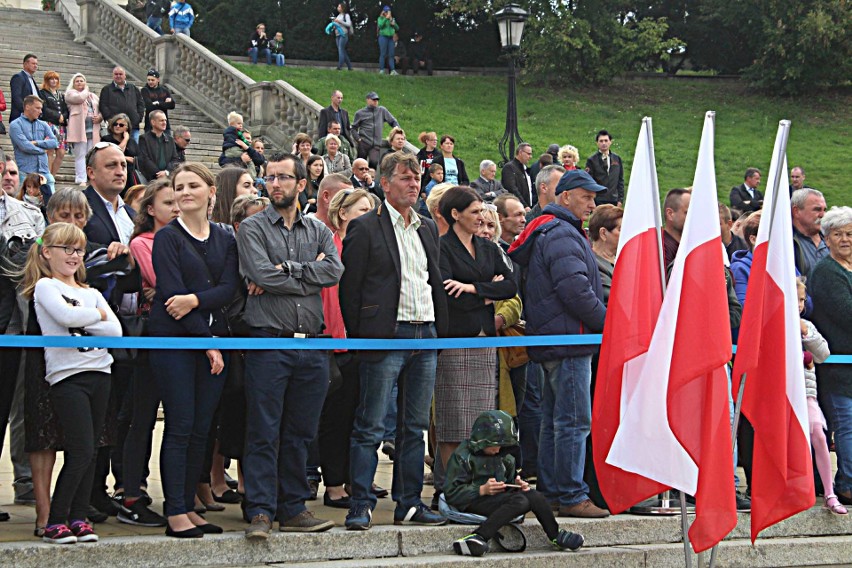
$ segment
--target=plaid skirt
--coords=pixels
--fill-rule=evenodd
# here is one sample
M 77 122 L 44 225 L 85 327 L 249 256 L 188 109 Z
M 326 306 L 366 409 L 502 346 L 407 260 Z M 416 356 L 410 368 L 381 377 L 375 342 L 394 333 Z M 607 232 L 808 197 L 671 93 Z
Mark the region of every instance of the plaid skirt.
M 497 389 L 497 357 L 495 348 L 474 348 L 472 349 L 448 349 L 441 352 L 438 358 L 434 396 L 435 400 L 435 420 L 436 434 L 438 442 L 457 443 L 469 438 L 474 421 L 482 412 L 494 409 Z

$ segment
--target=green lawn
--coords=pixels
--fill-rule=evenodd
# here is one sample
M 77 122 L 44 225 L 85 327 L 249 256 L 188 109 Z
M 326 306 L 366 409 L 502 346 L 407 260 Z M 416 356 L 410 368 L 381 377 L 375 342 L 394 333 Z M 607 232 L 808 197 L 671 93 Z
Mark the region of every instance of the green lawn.
M 660 190 L 691 185 L 705 110 L 716 110 L 716 167 L 719 195 L 726 202 L 731 187 L 741 183 L 746 166 L 760 167 L 765 181 L 778 124 L 781 119 L 792 120 L 787 162 L 805 167 L 808 183 L 826 193 L 829 204 L 852 204 L 852 173 L 849 165 L 852 98 L 850 93 L 790 99 L 750 93 L 741 82 L 722 80 L 650 80 L 619 81 L 610 86 L 578 90 L 554 89 L 535 84 L 518 85 L 519 129 L 522 137 L 533 145 L 535 156 L 543 152 L 550 143 L 577 145 L 583 159 L 595 151 L 594 136 L 598 129 L 608 129 L 614 136 L 613 150 L 624 158 L 628 173 L 643 115 L 653 117 L 655 147 Z M 350 116 L 365 103 L 363 98 L 370 89 L 379 92 L 382 103 L 397 117 L 413 144 L 421 130 L 452 134 L 456 140 L 456 155 L 466 161 L 468 172 L 473 176 L 481 159 L 499 160 L 497 145 L 505 125 L 506 80 L 500 77 L 393 77 L 361 72 L 268 67 L 239 64 L 234 65 L 257 80 L 284 79 L 325 107 L 334 88 L 342 89 Z

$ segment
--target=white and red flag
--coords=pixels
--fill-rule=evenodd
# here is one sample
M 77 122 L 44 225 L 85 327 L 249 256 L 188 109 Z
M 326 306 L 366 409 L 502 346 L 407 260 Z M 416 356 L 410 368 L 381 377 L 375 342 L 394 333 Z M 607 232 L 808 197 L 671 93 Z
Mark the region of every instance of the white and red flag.
M 650 118 L 645 118 L 641 127 L 631 172 L 621 229 L 617 256 L 609 299 L 597 372 L 592 420 L 592 444 L 596 475 L 603 495 L 611 512 L 617 514 L 645 499 L 669 489 L 660 483 L 605 462 L 620 422 L 622 407 L 633 391 L 638 374 L 633 370 L 640 368 L 651 339 L 663 299 L 664 283 L 660 228 L 660 203 L 653 149 L 653 138 Z
M 696 500 L 696 516 L 688 534 L 696 553 L 711 548 L 734 528 L 737 520 L 735 504 L 727 374 L 725 368 L 731 357 L 731 335 L 718 211 L 713 152 L 714 113 L 708 112 L 705 118 L 691 200 L 681 241 L 649 348 L 637 374 L 634 391 L 628 398 L 606 463 L 693 495 Z
M 803 372 L 801 335 L 793 250 L 792 225 L 785 150 L 789 121 L 781 121 L 769 171 L 769 180 L 749 278 L 733 374 L 735 394 L 744 372 L 746 376 L 741 410 L 754 428 L 752 483 L 751 539 L 753 543 L 763 529 L 812 506 L 815 500 L 807 405 Z

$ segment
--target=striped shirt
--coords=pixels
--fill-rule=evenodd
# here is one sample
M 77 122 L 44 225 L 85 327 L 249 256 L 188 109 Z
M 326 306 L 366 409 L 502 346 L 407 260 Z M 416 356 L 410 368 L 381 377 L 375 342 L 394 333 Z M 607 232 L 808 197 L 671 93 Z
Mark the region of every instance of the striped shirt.
M 422 223 L 420 217 L 412 209 L 408 209 L 412 220 L 407 227 L 401 214 L 385 201 L 386 208 L 389 213 L 400 255 L 401 273 L 401 285 L 397 316 L 397 321 L 415 321 L 434 322 L 435 318 L 431 287 L 428 281 L 428 260 L 417 230 Z

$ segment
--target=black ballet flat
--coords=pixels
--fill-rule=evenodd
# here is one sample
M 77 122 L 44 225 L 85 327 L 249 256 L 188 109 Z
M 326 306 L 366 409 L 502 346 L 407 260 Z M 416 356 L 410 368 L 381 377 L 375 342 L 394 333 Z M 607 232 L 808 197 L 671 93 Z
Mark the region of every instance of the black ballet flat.
M 224 532 L 222 527 L 216 525 L 211 523 L 207 523 L 202 525 L 197 525 L 196 528 L 200 530 L 204 534 L 221 534 Z
M 166 536 L 177 538 L 202 538 L 205 534 L 203 530 L 199 527 L 195 527 L 188 529 L 180 531 L 176 531 L 167 526 L 165 532 Z

